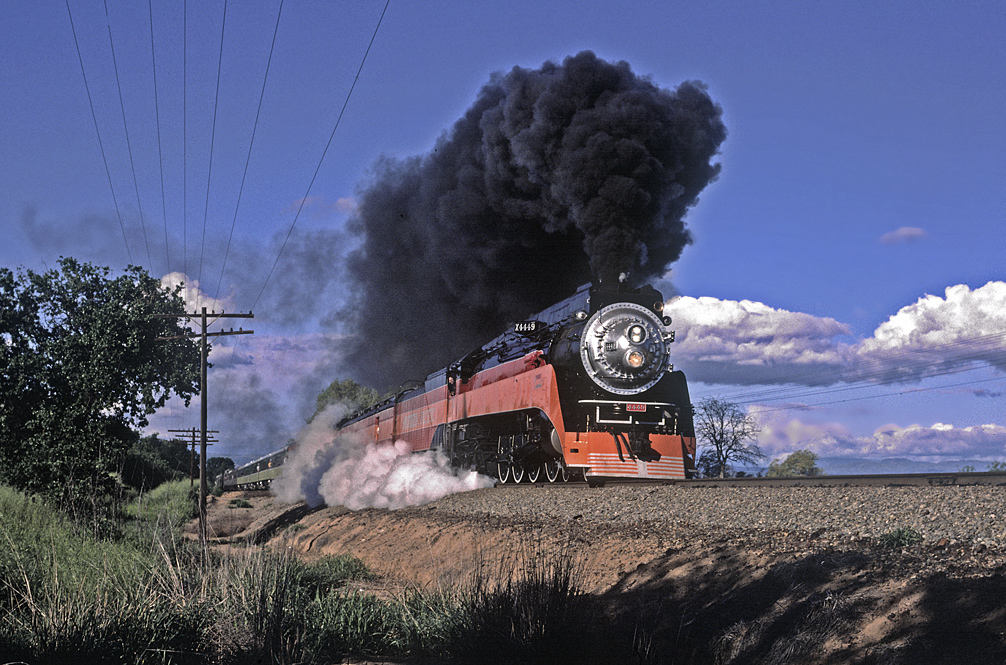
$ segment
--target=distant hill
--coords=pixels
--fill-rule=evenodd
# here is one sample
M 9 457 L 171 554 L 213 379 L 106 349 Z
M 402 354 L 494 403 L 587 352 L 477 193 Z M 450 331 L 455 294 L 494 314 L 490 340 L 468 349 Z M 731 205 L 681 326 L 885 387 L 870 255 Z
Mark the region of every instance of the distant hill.
M 870 459 L 865 458 L 827 457 L 820 457 L 817 464 L 829 475 L 850 475 L 900 473 L 937 473 L 944 472 L 949 473 L 958 472 L 964 467 L 971 466 L 976 471 L 986 471 L 990 462 L 979 460 L 950 460 L 935 462 L 924 462 L 903 458 Z

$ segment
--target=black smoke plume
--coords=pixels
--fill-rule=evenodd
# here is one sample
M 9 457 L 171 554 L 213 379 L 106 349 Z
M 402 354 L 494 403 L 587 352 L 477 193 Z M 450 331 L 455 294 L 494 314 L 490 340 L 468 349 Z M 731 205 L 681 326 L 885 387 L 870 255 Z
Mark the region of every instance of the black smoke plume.
M 719 174 L 719 164 L 710 163 L 726 135 L 720 110 L 699 82 L 685 82 L 673 91 L 662 90 L 646 78 L 636 76 L 626 62 L 608 63 L 586 50 L 557 64 L 548 61 L 537 71 L 520 68 L 492 76 L 472 107 L 440 138 L 431 154 L 402 160 L 384 159 L 376 166 L 375 181 L 361 193 L 354 229 L 362 243 L 347 262 L 355 299 L 346 317 L 352 334 L 347 362 L 358 378 L 384 389 L 444 366 L 503 331 L 507 325 L 560 300 L 591 279 L 613 284 L 625 273 L 633 284 L 661 276 L 691 240 L 682 218 L 703 188 Z

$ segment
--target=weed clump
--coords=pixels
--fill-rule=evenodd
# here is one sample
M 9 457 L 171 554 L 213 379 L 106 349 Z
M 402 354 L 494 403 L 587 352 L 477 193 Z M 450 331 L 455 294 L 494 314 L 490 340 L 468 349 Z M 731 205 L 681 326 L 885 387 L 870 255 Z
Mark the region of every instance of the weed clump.
M 879 536 L 879 542 L 883 547 L 891 549 L 897 549 L 910 546 L 922 540 L 922 535 L 916 530 L 909 527 L 901 527 L 885 533 Z
M 471 580 L 462 590 L 459 602 L 459 611 L 464 623 L 456 627 L 451 643 L 451 654 L 457 662 L 528 663 L 595 662 L 598 654 L 594 652 L 596 632 L 584 631 L 597 617 L 588 595 L 583 592 L 583 571 L 570 546 L 558 551 L 532 542 L 519 547 L 511 558 L 502 560 L 497 570 L 488 573 L 485 566 L 477 566 Z

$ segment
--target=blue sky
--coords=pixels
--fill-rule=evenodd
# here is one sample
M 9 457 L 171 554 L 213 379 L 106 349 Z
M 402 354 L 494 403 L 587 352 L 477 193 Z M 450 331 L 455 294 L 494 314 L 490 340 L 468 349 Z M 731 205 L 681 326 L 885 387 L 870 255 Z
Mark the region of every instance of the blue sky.
M 337 261 L 346 246 L 341 230 L 376 158 L 425 154 L 472 102 L 491 73 L 533 67 L 589 49 L 606 60 L 624 60 L 665 89 L 697 78 L 722 107 L 729 134 L 718 157 L 723 170 L 686 219 L 694 239 L 669 275 L 680 294 L 678 365 L 689 374 L 695 399 L 716 394 L 739 400 L 764 419 L 762 446 L 773 455 L 808 446 L 822 454 L 1006 459 L 1002 339 L 990 337 L 967 359 L 972 337 L 1006 332 L 1002 285 L 1006 191 L 1006 10 L 999 3 L 869 2 L 512 2 L 449 3 L 392 1 L 285 252 L 261 299 L 259 294 L 316 168 L 385 4 L 286 1 L 239 207 L 238 198 L 279 2 L 229 3 L 217 92 L 223 2 L 188 2 L 188 49 L 183 80 L 182 3 L 153 0 L 153 58 L 148 4 L 108 1 L 76 0 L 69 3 L 110 176 L 106 172 L 64 2 L 11 0 L 0 6 L 0 225 L 0 265 L 42 269 L 64 254 L 119 268 L 132 260 L 159 276 L 182 271 L 228 311 L 256 309 L 255 334 L 231 349 L 218 348 L 210 389 L 222 453 L 244 460 L 282 444 L 312 411 L 313 395 L 339 372 L 322 320 L 343 295 Z M 153 421 L 161 428 L 195 425 L 199 417 L 173 406 Z M 107 28 L 111 27 L 123 100 L 120 106 Z M 811 395 L 804 382 L 854 389 Z M 899 367 L 902 382 L 874 385 Z

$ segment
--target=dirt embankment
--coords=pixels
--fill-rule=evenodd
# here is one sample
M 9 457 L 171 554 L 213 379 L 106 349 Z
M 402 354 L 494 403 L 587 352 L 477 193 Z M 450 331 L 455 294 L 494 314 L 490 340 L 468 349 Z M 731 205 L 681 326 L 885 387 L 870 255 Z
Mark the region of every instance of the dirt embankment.
M 612 620 L 624 624 L 639 637 L 641 662 L 715 663 L 1006 663 L 1006 554 L 967 544 L 943 547 L 917 545 L 895 551 L 870 541 L 834 542 L 816 533 L 722 532 L 683 525 L 605 525 L 578 517 L 546 522 L 444 511 L 435 504 L 396 511 L 293 507 L 280 504 L 264 493 L 230 493 L 210 504 L 209 526 L 220 542 L 242 540 L 289 548 L 306 557 L 346 553 L 356 556 L 382 577 L 385 588 L 450 586 L 469 580 L 473 572 L 506 569 L 499 562 L 558 552 L 573 552 L 582 569 L 582 588 L 603 604 Z

